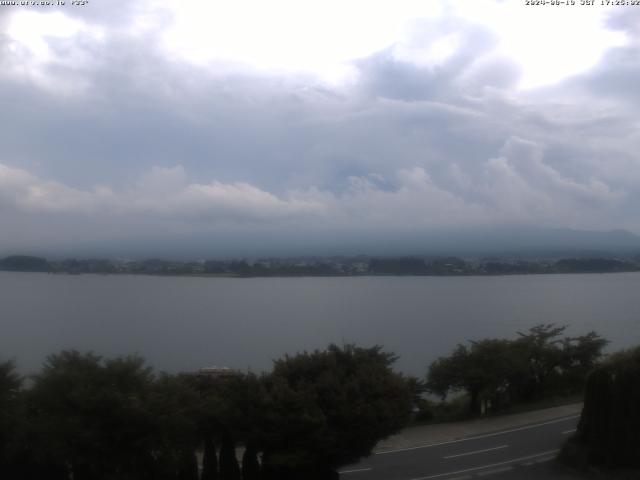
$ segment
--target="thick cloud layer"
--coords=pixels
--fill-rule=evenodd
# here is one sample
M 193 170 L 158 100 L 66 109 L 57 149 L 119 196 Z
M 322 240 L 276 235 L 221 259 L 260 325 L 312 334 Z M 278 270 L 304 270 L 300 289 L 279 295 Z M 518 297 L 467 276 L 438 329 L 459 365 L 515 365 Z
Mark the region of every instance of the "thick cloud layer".
M 116 15 L 107 15 L 103 7 L 49 11 L 34 9 L 1 10 L 0 23 L 0 102 L 4 122 L 0 134 L 0 220 L 3 226 L 0 251 L 66 249 L 81 246 L 106 254 L 109 242 L 150 242 L 176 238 L 176 249 L 194 237 L 231 253 L 234 245 L 261 245 L 266 239 L 284 246 L 303 232 L 338 243 L 364 237 L 392 238 L 448 228 L 517 224 L 594 229 L 625 228 L 640 233 L 636 210 L 640 195 L 640 124 L 637 87 L 640 68 L 640 9 L 628 9 L 607 17 L 607 29 L 626 35 L 626 44 L 608 49 L 597 65 L 560 81 L 531 89 L 518 88 L 523 66 L 500 50 L 500 37 L 486 25 L 454 13 L 413 20 L 404 37 L 373 53 L 341 64 L 350 75 L 335 83 L 309 71 L 263 69 L 226 58 L 196 62 L 168 48 L 164 34 L 172 28 L 175 12 L 155 2 L 114 2 Z

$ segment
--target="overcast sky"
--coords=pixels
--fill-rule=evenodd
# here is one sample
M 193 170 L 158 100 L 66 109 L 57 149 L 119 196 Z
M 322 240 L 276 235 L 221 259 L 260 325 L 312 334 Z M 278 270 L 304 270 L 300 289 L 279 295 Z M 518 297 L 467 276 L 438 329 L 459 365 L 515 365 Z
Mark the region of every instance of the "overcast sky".
M 640 234 L 640 7 L 525 6 L 524 0 L 413 1 L 331 0 L 138 1 L 91 0 L 88 6 L 0 6 L 0 253 L 81 249 L 108 254 L 110 246 L 191 248 L 195 243 L 210 246 L 211 254 L 276 245 L 323 241 L 357 243 L 359 238 L 392 238 L 448 228 L 502 225 L 525 225 L 600 230 L 623 228 Z

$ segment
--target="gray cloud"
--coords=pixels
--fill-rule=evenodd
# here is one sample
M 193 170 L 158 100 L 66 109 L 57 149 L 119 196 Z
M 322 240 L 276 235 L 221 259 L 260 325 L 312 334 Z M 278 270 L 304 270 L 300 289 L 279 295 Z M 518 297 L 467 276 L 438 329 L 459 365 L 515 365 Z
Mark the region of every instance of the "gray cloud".
M 625 228 L 640 231 L 634 210 L 640 185 L 640 122 L 636 108 L 640 50 L 636 25 L 622 16 L 611 17 L 611 28 L 623 29 L 632 40 L 627 46 L 611 50 L 596 68 L 554 86 L 523 92 L 514 89 L 520 72 L 514 63 L 494 51 L 495 37 L 485 29 L 455 18 L 417 23 L 410 40 L 353 63 L 360 74 L 356 83 L 345 87 L 330 87 L 309 75 L 276 76 L 218 62 L 198 67 L 167 56 L 158 45 L 158 32 L 169 20 L 166 12 L 124 4 L 113 18 L 98 10 L 73 11 L 80 26 L 74 36 L 48 39 L 49 57 L 44 62 L 0 37 L 0 96 L 4 125 L 0 132 L 0 219 L 12 231 L 0 249 L 50 242 L 65 245 L 161 235 L 215 235 L 223 229 L 228 243 L 242 236 L 268 234 L 281 243 L 303 230 L 338 239 L 468 226 L 486 226 L 509 223 L 598 229 Z M 415 63 L 404 55 L 427 47 L 443 35 L 457 36 L 452 54 L 431 64 Z M 135 32 L 127 27 L 135 16 L 153 13 L 152 28 Z

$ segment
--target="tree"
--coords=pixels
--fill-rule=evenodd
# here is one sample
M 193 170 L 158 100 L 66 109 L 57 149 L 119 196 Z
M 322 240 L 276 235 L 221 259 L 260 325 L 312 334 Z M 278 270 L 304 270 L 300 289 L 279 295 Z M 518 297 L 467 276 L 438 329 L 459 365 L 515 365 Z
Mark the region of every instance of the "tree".
M 456 391 L 462 389 L 466 389 L 466 383 L 464 380 L 464 373 L 466 372 L 470 353 L 468 348 L 459 343 L 452 353 L 447 357 L 440 357 L 431 363 L 429 367 L 426 384 L 429 391 L 439 396 L 444 400 L 451 391 Z
M 558 327 L 553 324 L 541 324 L 529 329 L 528 333 L 517 332 L 521 337 L 515 341 L 516 350 L 519 356 L 517 360 L 527 367 L 521 371 L 517 377 L 517 386 L 519 395 L 526 400 L 533 400 L 553 392 L 560 392 L 564 390 L 570 392 L 581 392 L 588 372 L 595 366 L 602 356 L 602 351 L 608 342 L 593 331 L 581 336 L 560 338 L 565 331 L 567 327 L 563 326 Z
M 15 363 L 12 361 L 7 361 L 0 364 L 0 405 L 4 406 L 16 398 L 22 384 L 22 378 L 15 372 Z
M 420 258 L 404 257 L 400 258 L 381 258 L 371 259 L 369 266 L 370 271 L 376 274 L 407 275 L 423 275 L 427 273 L 427 269 L 424 260 Z
M 544 394 L 548 381 L 553 374 L 558 373 L 558 368 L 562 366 L 566 356 L 561 347 L 562 339 L 558 338 L 566 330 L 566 326 L 557 327 L 553 324 L 539 324 L 529 329 L 528 333 L 517 332 L 520 337 L 515 343 L 518 351 L 527 366 L 519 375 L 518 390 L 520 395 L 527 400 L 533 400 L 540 397 Z
M 413 398 L 422 387 L 416 379 L 406 379 L 390 369 L 396 357 L 377 348 L 364 349 L 349 345 L 341 348 L 332 345 L 325 351 L 301 354 L 276 361 L 272 373 L 261 377 L 249 374 L 215 376 L 154 374 L 141 358 L 135 356 L 107 359 L 88 353 L 65 351 L 49 356 L 30 389 L 20 390 L 20 381 L 11 363 L 0 364 L 0 467 L 3 480 L 69 480 L 195 480 L 199 477 L 195 450 L 204 443 L 202 480 L 240 480 L 241 473 L 235 454 L 235 440 L 245 447 L 242 472 L 243 480 L 302 478 L 314 479 L 337 478 L 336 468 L 370 453 L 377 441 L 401 428 L 408 420 Z M 222 439 L 219 462 L 216 453 L 215 442 Z M 262 466 L 257 460 L 262 452 Z M 11 436 L 11 448 L 6 447 Z
M 35 413 L 33 420 L 36 436 L 42 444 L 38 447 L 69 468 L 75 478 L 97 479 L 123 472 L 142 473 L 149 455 L 147 447 L 152 431 L 152 420 L 146 408 L 145 396 L 152 381 L 151 371 L 140 357 L 128 357 L 105 361 L 90 353 L 84 354 L 74 351 L 64 351 L 57 355 L 49 356 L 40 374 L 35 377 L 33 387 L 29 393 L 31 407 Z
M 222 439 L 220 454 L 220 480 L 241 480 L 240 468 L 237 459 L 235 449 L 235 444 L 230 433 L 225 432 Z
M 481 341 L 471 342 L 471 346 L 458 345 L 452 354 L 448 357 L 442 357 L 433 362 L 430 367 L 427 379 L 427 384 L 430 391 L 439 395 L 444 398 L 451 392 L 464 391 L 469 395 L 469 411 L 472 415 L 481 413 L 482 402 L 498 402 L 503 395 L 508 391 L 510 378 L 514 375 L 511 359 L 512 355 L 512 347 L 509 341 L 494 339 L 486 339 Z
M 22 378 L 15 372 L 15 364 L 11 361 L 0 363 L 0 478 L 10 477 L 20 472 L 15 471 L 17 467 L 15 455 L 16 439 L 19 433 L 21 415 L 19 401 L 20 390 L 22 385 Z
M 0 270 L 31 272 L 45 272 L 50 271 L 51 267 L 45 258 L 23 255 L 13 255 L 0 260 Z
M 640 468 L 640 412 L 637 408 L 640 404 L 640 346 L 611 356 L 607 361 L 593 370 L 588 377 L 585 392 L 584 406 L 576 434 L 572 437 L 563 449 L 562 457 L 570 463 L 616 467 Z
M 205 435 L 203 443 L 204 447 L 203 456 L 203 465 L 202 469 L 201 480 L 218 480 L 218 464 L 215 444 L 211 435 Z
M 198 480 L 198 468 L 197 459 L 194 450 L 191 448 L 186 448 L 179 452 L 179 462 L 178 467 L 177 480 Z
M 243 454 L 242 463 L 242 476 L 243 480 L 260 480 L 260 467 L 259 463 L 257 459 L 257 448 L 253 442 L 249 442 L 246 446 Z
M 205 454 L 207 461 L 215 462 L 215 449 L 214 438 L 222 441 L 219 464 L 220 470 L 219 478 L 239 478 L 240 471 L 235 454 L 235 441 L 255 447 L 263 436 L 261 420 L 264 414 L 264 402 L 265 394 L 259 378 L 250 373 L 233 372 L 229 375 L 217 376 L 201 375 L 191 376 L 189 380 L 193 388 L 200 394 L 201 404 L 198 414 L 198 429 L 205 445 Z M 203 474 L 213 475 L 214 466 L 210 466 Z
M 588 375 L 598 364 L 598 362 L 602 356 L 602 351 L 609 342 L 601 337 L 596 333 L 592 331 L 584 335 L 576 337 L 563 339 L 562 344 L 562 348 L 564 356 L 561 366 L 562 374 L 562 381 L 566 388 L 572 391 L 578 391 L 583 388 Z
M 408 422 L 412 404 L 412 393 L 404 377 L 392 371 L 391 366 L 396 359 L 394 354 L 383 352 L 381 347 L 361 348 L 350 345 L 342 347 L 330 345 L 327 350 L 288 356 L 276 361 L 272 373 L 264 379 L 268 396 L 264 431 L 269 433 L 263 439 L 263 462 L 265 478 L 335 478 L 335 468 L 355 461 L 369 454 L 378 441 L 398 431 Z
M 33 387 L 27 394 L 36 454 L 45 460 L 32 459 L 32 463 L 52 462 L 65 472 L 63 478 L 73 477 L 79 480 L 185 479 L 197 480 L 197 465 L 194 453 L 199 440 L 196 426 L 199 396 L 182 377 L 164 374 L 156 378 L 142 358 L 133 356 L 105 360 L 91 353 L 84 354 L 74 351 L 64 351 L 48 358 L 40 374 L 35 376 Z
M 186 478 L 193 475 L 194 461 L 194 453 L 200 442 L 199 423 L 202 405 L 200 395 L 193 387 L 189 375 L 177 375 L 161 374 L 152 384 L 146 402 L 147 410 L 152 419 L 152 429 L 149 439 L 148 448 L 151 453 L 154 478 L 173 479 L 178 475 Z
M 449 356 L 440 357 L 430 365 L 427 377 L 428 390 L 445 398 L 451 392 L 464 391 L 469 397 L 469 413 L 474 414 L 482 413 L 482 406 L 491 404 L 494 409 L 514 402 L 535 400 L 549 394 L 581 392 L 587 373 L 597 363 L 607 342 L 594 332 L 578 337 L 559 338 L 567 327 L 557 327 L 553 324 L 542 324 L 533 327 L 526 333 L 518 332 L 519 338 L 514 340 L 490 339 L 471 341 L 469 346 L 459 344 Z

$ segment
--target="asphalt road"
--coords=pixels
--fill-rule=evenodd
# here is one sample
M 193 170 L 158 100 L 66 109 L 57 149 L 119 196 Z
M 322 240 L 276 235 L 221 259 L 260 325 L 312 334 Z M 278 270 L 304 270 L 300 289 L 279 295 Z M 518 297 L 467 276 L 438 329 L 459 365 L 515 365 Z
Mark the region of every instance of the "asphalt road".
M 539 476 L 535 473 L 547 471 L 542 465 L 551 462 L 555 457 L 560 447 L 570 434 L 575 431 L 579 416 L 575 415 L 524 426 L 450 441 L 379 452 L 357 464 L 346 467 L 340 471 L 342 480 L 468 480 L 499 475 L 500 480 L 528 478 L 552 478 L 543 472 Z

